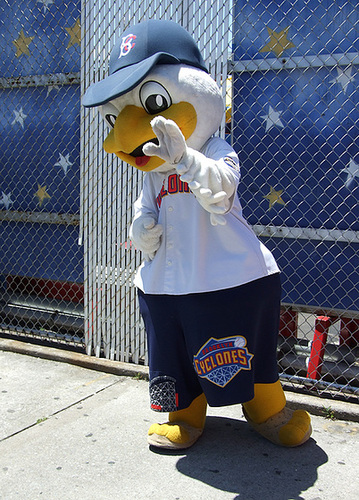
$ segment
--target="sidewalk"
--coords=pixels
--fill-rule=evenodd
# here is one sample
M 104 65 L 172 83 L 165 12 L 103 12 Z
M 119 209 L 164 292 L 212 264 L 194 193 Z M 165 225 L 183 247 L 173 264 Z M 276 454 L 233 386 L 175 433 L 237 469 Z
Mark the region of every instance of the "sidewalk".
M 176 454 L 152 452 L 146 444 L 146 435 L 149 425 L 155 421 L 164 421 L 167 415 L 156 414 L 149 409 L 147 381 L 141 379 L 147 369 L 134 366 L 126 371 L 116 370 L 118 363 L 105 362 L 107 368 L 102 370 L 98 360 L 93 360 L 96 370 L 52 359 L 45 359 L 13 352 L 21 342 L 0 340 L 0 362 L 0 500 L 47 500 L 213 500 L 231 499 L 242 500 L 357 500 L 359 487 L 359 406 L 347 403 L 328 403 L 341 419 L 344 415 L 348 420 L 330 420 L 314 415 L 312 419 L 314 432 L 310 441 L 301 447 L 293 449 L 280 448 L 266 441 L 249 429 L 243 417 L 241 407 L 210 408 L 204 435 L 193 448 Z M 323 400 L 287 393 L 290 403 L 307 407 L 315 413 L 326 404 Z

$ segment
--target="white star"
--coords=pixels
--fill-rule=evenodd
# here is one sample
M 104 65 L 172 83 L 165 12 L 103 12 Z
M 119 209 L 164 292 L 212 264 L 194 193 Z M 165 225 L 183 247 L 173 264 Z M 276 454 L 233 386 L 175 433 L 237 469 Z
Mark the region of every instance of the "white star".
M 274 110 L 270 104 L 268 114 L 260 116 L 266 121 L 266 131 L 267 133 L 269 129 L 274 126 L 282 127 L 283 129 L 284 125 L 280 119 L 280 115 L 282 114 L 282 111 L 278 112 Z
M 331 83 L 336 83 L 341 85 L 344 93 L 345 93 L 348 87 L 349 83 L 353 83 L 355 78 L 355 74 L 353 75 L 352 76 L 352 71 L 353 69 L 351 65 L 349 68 L 343 71 L 342 69 L 338 67 L 337 70 L 337 77 L 332 80 L 331 79 Z
M 12 125 L 13 125 L 18 122 L 22 127 L 23 129 L 24 127 L 24 121 L 26 117 L 27 119 L 27 115 L 25 115 L 22 108 L 20 108 L 20 111 L 14 111 L 15 117 L 12 123 Z
M 43 4 L 44 8 L 44 14 L 48 8 L 49 10 L 49 5 L 54 3 L 53 0 L 37 0 L 38 4 L 39 2 Z
M 46 97 L 48 97 L 48 96 L 52 89 L 53 90 L 59 90 L 60 87 L 58 85 L 54 84 L 52 85 L 48 85 L 47 93 Z
M 62 167 L 65 175 L 67 174 L 68 167 L 73 165 L 74 164 L 69 161 L 69 154 L 68 154 L 65 156 L 63 156 L 60 152 L 59 156 L 60 156 L 59 162 L 54 165 Z
M 350 159 L 349 166 L 341 170 L 341 172 L 346 172 L 347 176 L 345 183 L 345 187 L 349 189 L 351 185 L 355 178 L 355 177 L 359 177 L 359 164 L 355 163 L 353 159 Z
M 3 191 L 2 193 L 2 198 L 0 200 L 0 204 L 2 204 L 4 205 L 6 210 L 8 210 L 11 203 L 13 203 L 13 201 L 11 199 L 11 194 L 10 192 L 7 196 Z

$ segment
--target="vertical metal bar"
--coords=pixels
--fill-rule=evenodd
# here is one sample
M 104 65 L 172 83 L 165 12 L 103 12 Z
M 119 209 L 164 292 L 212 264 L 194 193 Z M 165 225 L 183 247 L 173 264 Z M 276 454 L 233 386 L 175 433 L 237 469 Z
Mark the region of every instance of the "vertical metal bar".
M 95 356 L 100 357 L 101 352 L 102 330 L 103 301 L 102 298 L 103 294 L 102 290 L 104 285 L 104 280 L 103 276 L 104 272 L 101 260 L 102 253 L 101 244 L 101 232 L 100 232 L 102 216 L 102 172 L 103 166 L 99 161 L 99 146 L 96 142 L 96 153 L 97 151 L 96 160 L 96 169 L 94 177 L 95 178 L 94 195 L 94 228 L 95 240 L 94 245 L 96 253 L 94 265 L 96 271 L 96 294 L 97 298 L 96 305 L 97 314 L 96 319 L 95 342 Z
M 323 363 L 325 348 L 327 340 L 329 328 L 333 322 L 333 318 L 325 316 L 318 316 L 315 322 L 315 326 L 314 337 L 312 343 L 310 356 L 308 364 L 307 378 L 319 380 L 321 373 Z
M 80 227 L 79 244 L 82 244 L 84 249 L 84 326 L 85 346 L 87 354 L 91 354 L 91 343 L 89 323 L 88 278 L 87 251 L 87 244 L 88 240 L 87 236 L 88 224 L 88 184 L 86 162 L 87 164 L 86 146 L 86 141 L 85 136 L 87 119 L 84 114 L 84 110 L 81 108 L 80 113 Z M 88 45 L 86 37 L 83 36 L 81 40 L 81 96 L 85 90 L 87 70 L 86 69 L 88 57 Z M 82 1 L 81 8 L 81 24 L 87 33 L 88 27 L 87 3 Z

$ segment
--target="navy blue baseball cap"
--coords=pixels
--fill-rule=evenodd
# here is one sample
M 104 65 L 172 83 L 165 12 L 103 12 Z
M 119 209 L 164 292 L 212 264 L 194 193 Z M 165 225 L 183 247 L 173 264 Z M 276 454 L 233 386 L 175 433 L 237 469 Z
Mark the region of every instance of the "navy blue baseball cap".
M 181 63 L 196 67 L 208 72 L 207 68 L 196 44 L 188 32 L 175 22 L 162 20 L 149 20 L 127 29 L 116 43 L 110 54 L 109 67 L 109 76 L 102 80 L 90 86 L 83 97 L 82 104 L 86 107 L 92 107 L 101 105 L 133 89 L 143 80 L 156 64 L 177 64 Z

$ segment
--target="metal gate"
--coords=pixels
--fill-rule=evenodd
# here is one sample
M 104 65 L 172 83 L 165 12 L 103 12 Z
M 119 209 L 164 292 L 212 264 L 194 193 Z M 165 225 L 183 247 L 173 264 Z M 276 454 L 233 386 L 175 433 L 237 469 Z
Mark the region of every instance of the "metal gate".
M 82 142 L 82 181 L 84 233 L 83 237 L 85 261 L 84 267 L 85 297 L 85 340 L 88 353 L 95 353 L 98 357 L 102 352 L 110 359 L 147 363 L 146 340 L 136 304 L 136 292 L 132 284 L 133 275 L 140 262 L 140 255 L 134 251 L 128 238 L 128 230 L 132 216 L 132 207 L 141 189 L 142 173 L 122 163 L 116 158 L 103 153 L 102 142 L 108 132 L 96 109 L 88 111 L 83 109 Z M 171 19 L 185 27 L 199 42 L 204 56 L 219 84 L 226 79 L 228 52 L 230 39 L 229 22 L 229 2 L 211 1 L 197 2 L 156 0 L 151 2 L 135 1 L 115 1 L 111 3 L 86 1 L 83 6 L 83 14 L 85 35 L 83 49 L 84 59 L 82 81 L 83 91 L 94 81 L 98 81 L 107 75 L 107 59 L 115 40 L 128 26 L 149 18 Z

